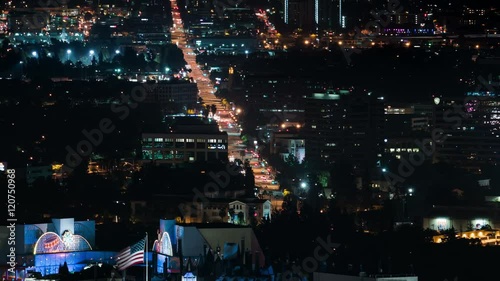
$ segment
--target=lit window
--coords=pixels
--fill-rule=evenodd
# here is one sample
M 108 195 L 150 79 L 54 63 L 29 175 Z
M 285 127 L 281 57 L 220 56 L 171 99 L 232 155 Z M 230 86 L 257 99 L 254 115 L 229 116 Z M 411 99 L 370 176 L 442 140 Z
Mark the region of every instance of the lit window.
M 194 139 L 186 139 L 186 142 L 194 142 Z
M 163 142 L 163 138 L 155 138 L 155 142 Z
M 184 142 L 184 139 L 176 139 L 176 142 Z

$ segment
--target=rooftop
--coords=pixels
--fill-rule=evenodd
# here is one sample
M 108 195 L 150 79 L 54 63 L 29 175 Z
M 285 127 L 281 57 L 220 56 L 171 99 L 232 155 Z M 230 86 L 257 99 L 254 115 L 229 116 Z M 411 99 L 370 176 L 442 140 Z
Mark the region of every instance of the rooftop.
M 164 131 L 160 132 L 145 132 L 145 134 L 169 133 L 176 134 L 205 134 L 224 135 L 228 134 L 219 130 L 219 127 L 216 121 L 208 119 L 204 117 L 194 116 L 169 116 L 165 120 L 167 124 Z

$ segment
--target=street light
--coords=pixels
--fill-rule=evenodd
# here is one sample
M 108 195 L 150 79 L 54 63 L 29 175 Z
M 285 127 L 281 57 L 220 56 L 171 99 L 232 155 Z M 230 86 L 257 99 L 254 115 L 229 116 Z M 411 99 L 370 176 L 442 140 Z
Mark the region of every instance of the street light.
M 89 53 L 90 56 L 94 56 L 95 52 L 94 50 L 90 50 Z
M 70 56 L 72 52 L 69 48 L 67 51 L 67 59 L 69 62 Z
M 33 51 L 32 54 L 32 56 L 36 58 L 38 55 L 36 51 Z
M 120 54 L 120 50 L 115 50 L 115 54 L 118 54 L 116 55 Z
M 307 186 L 308 185 L 304 182 L 301 183 L 301 188 L 306 188 Z

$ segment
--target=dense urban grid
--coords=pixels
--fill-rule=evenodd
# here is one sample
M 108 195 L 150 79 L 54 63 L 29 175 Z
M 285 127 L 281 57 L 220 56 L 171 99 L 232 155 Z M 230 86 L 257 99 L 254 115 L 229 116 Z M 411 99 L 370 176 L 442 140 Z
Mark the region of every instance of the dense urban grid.
M 81 280 L 136 281 L 256 280 L 283 281 L 363 280 L 424 281 L 463 280 L 467 281 L 498 280 L 495 262 L 500 255 L 500 18 L 498 1 L 448 0 L 4 0 L 0 5 L 0 181 L 5 188 L 0 235 L 0 272 L 3 281 Z

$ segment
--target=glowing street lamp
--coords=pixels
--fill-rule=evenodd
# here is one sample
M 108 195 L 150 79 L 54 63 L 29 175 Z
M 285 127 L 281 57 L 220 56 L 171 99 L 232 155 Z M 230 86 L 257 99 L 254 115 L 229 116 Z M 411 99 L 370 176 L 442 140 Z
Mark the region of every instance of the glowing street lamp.
M 302 187 L 300 188 L 306 188 L 307 186 L 308 185 L 304 182 L 302 182 L 300 186 Z
M 94 50 L 90 50 L 89 53 L 90 56 L 94 56 L 95 52 Z
M 67 54 L 67 60 L 71 59 L 70 58 L 70 56 L 72 52 L 69 48 L 66 52 Z
M 33 51 L 32 54 L 32 56 L 36 58 L 38 55 L 36 51 Z
M 115 54 L 118 54 L 116 55 L 120 54 L 120 50 L 115 50 Z

